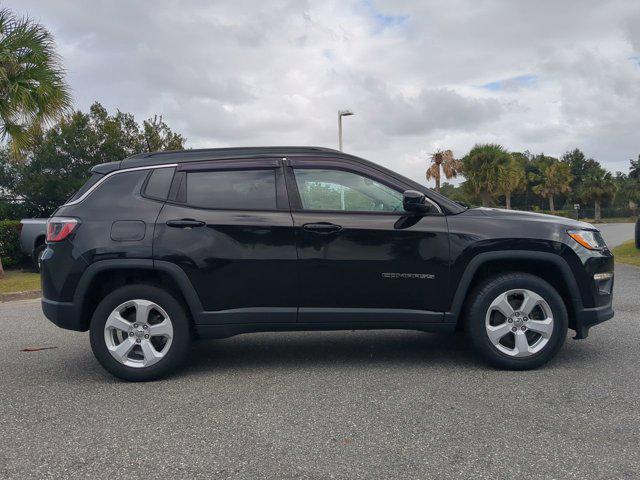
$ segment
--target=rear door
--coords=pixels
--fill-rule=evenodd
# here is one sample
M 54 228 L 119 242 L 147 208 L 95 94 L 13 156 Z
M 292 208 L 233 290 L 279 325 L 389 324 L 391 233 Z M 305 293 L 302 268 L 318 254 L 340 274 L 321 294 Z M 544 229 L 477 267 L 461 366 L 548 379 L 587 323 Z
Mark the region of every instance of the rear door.
M 279 159 L 240 160 L 185 163 L 180 165 L 174 177 L 168 201 L 163 208 L 157 222 L 154 245 L 154 260 L 175 263 L 183 269 L 196 291 L 205 312 L 199 323 L 249 323 L 270 321 L 295 322 L 297 311 L 296 284 L 296 253 L 293 224 L 286 193 L 282 168 Z
M 317 159 L 290 159 L 286 168 L 300 264 L 300 302 L 299 321 L 322 322 L 341 320 L 366 321 L 441 321 L 447 297 L 449 251 L 446 218 L 438 209 L 428 215 L 415 215 L 405 212 L 402 207 L 402 193 L 408 187 L 372 168 L 343 160 Z

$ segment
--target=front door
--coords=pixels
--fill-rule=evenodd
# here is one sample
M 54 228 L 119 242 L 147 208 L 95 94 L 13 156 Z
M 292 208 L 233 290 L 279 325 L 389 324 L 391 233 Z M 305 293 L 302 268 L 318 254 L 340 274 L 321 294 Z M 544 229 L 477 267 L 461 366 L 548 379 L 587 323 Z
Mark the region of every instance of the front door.
M 402 205 L 403 186 L 375 170 L 362 166 L 344 167 L 344 162 L 296 159 L 290 161 L 286 169 L 300 266 L 300 322 L 363 321 L 418 321 L 433 322 L 441 321 L 446 307 L 449 253 L 446 218 L 440 213 L 418 216 L 404 212 Z

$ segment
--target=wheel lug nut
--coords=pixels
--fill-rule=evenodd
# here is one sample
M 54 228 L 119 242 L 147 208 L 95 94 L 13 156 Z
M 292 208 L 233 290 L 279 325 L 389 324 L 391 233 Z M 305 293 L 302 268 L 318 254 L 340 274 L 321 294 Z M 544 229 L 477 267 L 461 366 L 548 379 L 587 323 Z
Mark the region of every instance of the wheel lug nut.
M 133 325 L 134 328 L 138 328 L 138 324 L 137 323 Z
M 512 323 L 513 321 L 513 319 L 512 318 L 508 318 L 508 323 Z
M 526 331 L 527 327 L 525 326 L 523 326 L 521 327 L 522 331 Z
M 517 328 L 516 327 L 512 327 L 512 332 L 516 332 L 517 330 Z
M 143 326 L 143 329 L 147 329 L 148 327 L 147 323 L 146 325 L 145 323 Z
M 149 338 L 149 334 L 145 334 L 144 338 L 147 339 Z
M 136 339 L 136 343 L 141 343 L 141 339 L 137 338 L 139 339 Z
M 130 332 L 129 335 L 130 336 L 134 336 L 134 332 Z

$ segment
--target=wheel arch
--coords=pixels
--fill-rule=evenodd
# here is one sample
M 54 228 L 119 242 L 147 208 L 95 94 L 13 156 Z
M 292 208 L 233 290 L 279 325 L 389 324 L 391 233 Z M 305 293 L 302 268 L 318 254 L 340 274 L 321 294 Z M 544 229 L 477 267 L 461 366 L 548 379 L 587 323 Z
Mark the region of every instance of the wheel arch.
M 192 321 L 202 310 L 201 304 L 188 278 L 182 269 L 175 264 L 144 259 L 115 259 L 95 262 L 86 269 L 79 282 L 74 297 L 74 303 L 78 306 L 82 329 L 87 330 L 96 307 L 103 297 L 116 288 L 129 284 L 144 283 L 158 286 L 167 289 L 183 304 Z
M 499 251 L 479 253 L 468 264 L 459 282 L 454 295 L 450 311 L 445 314 L 445 321 L 455 321 L 460 326 L 460 315 L 471 293 L 478 284 L 486 278 L 500 273 L 515 272 L 521 272 L 533 274 L 545 280 L 555 288 L 563 299 L 569 315 L 569 326 L 575 330 L 575 313 L 582 310 L 582 302 L 577 283 L 567 262 L 561 257 L 552 253 L 521 250 L 514 250 L 510 251 Z

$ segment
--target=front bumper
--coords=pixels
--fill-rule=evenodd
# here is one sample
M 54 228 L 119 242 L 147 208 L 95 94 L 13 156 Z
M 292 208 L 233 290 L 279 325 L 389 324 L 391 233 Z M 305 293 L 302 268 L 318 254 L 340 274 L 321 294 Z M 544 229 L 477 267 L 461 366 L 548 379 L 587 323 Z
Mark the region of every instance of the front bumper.
M 43 297 L 41 303 L 45 317 L 59 327 L 70 330 L 81 331 L 88 331 L 88 323 L 81 320 L 81 316 L 79 310 L 74 303 L 68 302 L 60 302 L 47 299 Z
M 614 315 L 614 311 L 612 307 L 612 298 L 609 302 L 601 306 L 593 308 L 585 308 L 576 312 L 575 319 L 575 327 L 576 335 L 573 339 L 582 339 L 587 338 L 590 328 L 607 320 L 611 319 Z

